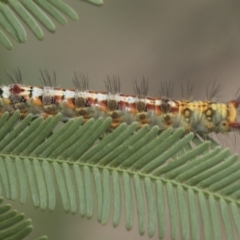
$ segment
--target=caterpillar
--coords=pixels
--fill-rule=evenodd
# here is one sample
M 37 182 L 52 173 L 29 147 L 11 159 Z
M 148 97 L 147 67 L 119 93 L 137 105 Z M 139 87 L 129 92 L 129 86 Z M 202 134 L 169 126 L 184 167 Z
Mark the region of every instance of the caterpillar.
M 144 79 L 138 84 L 136 80 L 134 83 L 134 95 L 129 95 L 121 93 L 120 88 L 120 81 L 118 77 L 108 78 L 105 82 L 106 92 L 98 92 L 89 90 L 89 85 L 88 76 L 81 73 L 74 73 L 73 82 L 75 88 L 64 89 L 56 86 L 56 75 L 54 71 L 52 78 L 47 71 L 40 71 L 44 87 L 32 86 L 23 84 L 21 72 L 17 69 L 12 71 L 12 74 L 6 73 L 8 81 L 12 84 L 0 85 L 0 115 L 7 111 L 11 114 L 18 109 L 23 118 L 30 113 L 37 117 L 41 116 L 45 118 L 50 115 L 55 115 L 60 112 L 63 115 L 64 121 L 75 117 L 83 117 L 84 122 L 91 118 L 106 117 L 112 117 L 111 130 L 117 127 L 123 122 L 130 123 L 136 120 L 139 124 L 139 128 L 146 124 L 151 126 L 158 125 L 161 130 L 171 127 L 175 128 L 179 127 L 183 127 L 187 132 L 191 131 L 201 135 L 207 134 L 212 132 L 223 133 L 240 129 L 240 124 L 237 120 L 237 115 L 239 107 L 240 99 L 238 98 L 225 103 L 217 102 L 210 99 L 206 101 L 174 100 L 170 97 L 171 85 L 167 84 L 161 86 L 163 97 L 148 97 L 148 81 Z M 209 98 L 212 98 L 218 90 L 217 87 L 209 93 Z

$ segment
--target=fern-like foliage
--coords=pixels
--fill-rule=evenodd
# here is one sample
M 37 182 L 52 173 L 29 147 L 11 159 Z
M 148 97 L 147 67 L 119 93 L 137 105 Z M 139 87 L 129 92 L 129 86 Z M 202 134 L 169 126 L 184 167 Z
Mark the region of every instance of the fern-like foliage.
M 59 23 L 63 25 L 67 23 L 67 19 L 65 18 L 63 14 L 67 15 L 70 18 L 75 21 L 78 20 L 78 16 L 76 12 L 68 5 L 61 0 L 0 0 L 0 26 L 16 41 L 20 43 L 24 43 L 27 39 L 27 35 L 25 30 L 21 22 L 16 14 L 21 18 L 39 40 L 41 40 L 44 38 L 44 34 L 38 22 L 39 22 L 50 32 L 55 32 L 55 25 L 50 17 L 51 17 Z M 8 50 L 12 50 L 12 43 L 4 32 L 0 28 L 0 41 Z M 98 5 L 104 3 L 100 0 L 88 0 L 88 2 Z
M 23 239 L 25 237 L 32 231 L 31 219 L 28 219 L 24 220 L 24 214 L 19 214 L 16 210 L 12 210 L 10 204 L 5 204 L 7 205 L 0 206 L 0 239 L 17 240 Z M 48 238 L 45 236 L 43 236 L 35 240 L 44 240 Z M 0 204 L 2 204 L 4 198 L 0 198 Z
M 171 234 L 172 239 L 177 239 L 180 230 L 181 239 L 200 239 L 200 233 L 204 232 L 201 239 L 221 239 L 221 218 L 224 225 L 224 233 L 228 239 L 234 239 L 234 231 L 240 239 L 240 220 L 239 207 L 240 190 L 239 186 L 240 176 L 240 165 L 237 155 L 231 155 L 229 149 L 223 149 L 219 146 L 213 146 L 210 141 L 202 141 L 191 133 L 186 134 L 182 128 L 174 130 L 170 128 L 160 134 L 157 126 L 150 129 L 147 125 L 138 130 L 138 123 L 133 123 L 129 126 L 124 123 L 109 134 L 108 129 L 111 123 L 111 118 L 90 119 L 82 125 L 82 118 L 72 119 L 65 124 L 61 123 L 61 114 L 43 120 L 41 116 L 33 121 L 31 114 L 19 122 L 19 112 L 17 111 L 11 116 L 6 112 L 0 117 L 0 195 L 5 196 L 9 199 L 15 200 L 19 199 L 21 203 L 25 203 L 29 193 L 36 208 L 54 210 L 56 203 L 56 194 L 59 190 L 64 210 L 74 213 L 79 211 L 81 215 L 91 219 L 94 209 L 94 196 L 97 195 L 97 211 L 98 221 L 104 224 L 108 221 L 111 207 L 113 210 L 112 222 L 115 227 L 119 224 L 122 207 L 125 211 L 125 224 L 127 229 L 131 229 L 133 225 L 134 198 L 136 199 L 139 233 L 143 234 L 147 231 L 149 236 L 153 236 L 157 227 L 159 239 L 163 239 L 165 235 L 167 216 L 170 218 Z

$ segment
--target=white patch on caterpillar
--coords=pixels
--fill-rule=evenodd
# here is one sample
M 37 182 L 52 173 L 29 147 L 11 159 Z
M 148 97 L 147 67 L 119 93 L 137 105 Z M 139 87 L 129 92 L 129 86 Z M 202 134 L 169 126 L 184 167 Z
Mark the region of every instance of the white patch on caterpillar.
M 33 98 L 37 98 L 43 95 L 43 89 L 39 87 L 34 87 L 32 90 L 32 96 Z
M 9 90 L 9 87 L 7 86 L 3 86 L 2 88 L 1 86 L 2 92 L 2 97 L 5 98 L 9 98 L 10 94 L 11 94 Z

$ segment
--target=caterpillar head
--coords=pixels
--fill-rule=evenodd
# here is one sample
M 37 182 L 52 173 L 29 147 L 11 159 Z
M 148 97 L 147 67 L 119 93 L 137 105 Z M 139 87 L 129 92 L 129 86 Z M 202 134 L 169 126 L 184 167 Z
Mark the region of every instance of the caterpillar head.
M 228 115 L 229 127 L 234 130 L 235 129 L 240 129 L 240 97 L 239 97 L 235 100 L 233 100 L 228 103 Z

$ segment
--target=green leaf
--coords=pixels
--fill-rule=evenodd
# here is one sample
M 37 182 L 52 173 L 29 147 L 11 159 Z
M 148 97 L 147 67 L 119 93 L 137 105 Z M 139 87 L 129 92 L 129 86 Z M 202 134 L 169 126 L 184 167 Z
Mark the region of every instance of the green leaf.
M 11 210 L 11 205 L 7 204 L 8 205 L 2 205 L 3 199 L 4 198 L 0 198 L 0 204 L 1 202 L 0 211 L 0 239 L 9 240 L 20 240 L 26 237 L 31 232 L 33 228 L 31 223 L 31 219 L 24 219 L 24 214 L 20 214 L 15 210 Z M 41 238 L 43 239 L 47 239 L 45 235 L 45 238 Z
M 9 0 L 9 3 L 12 8 L 23 20 L 28 26 L 38 39 L 41 40 L 43 39 L 44 35 L 40 27 L 37 23 L 32 16 L 19 1 L 11 0 Z M 22 1 L 23 3 L 26 1 Z
M 25 29 L 21 21 L 24 21 L 29 28 L 38 39 L 41 40 L 45 37 L 42 29 L 39 23 L 41 23 L 44 28 L 53 33 L 55 32 L 56 27 L 54 23 L 50 17 L 51 17 L 64 26 L 67 22 L 67 19 L 63 16 L 66 15 L 74 21 L 78 20 L 78 15 L 74 9 L 73 9 L 67 4 L 60 0 L 50 0 L 46 1 L 40 0 L 0 0 L 0 27 L 3 29 L 0 29 L 0 41 L 8 50 L 12 50 L 12 44 L 9 38 L 4 32 L 5 31 L 16 41 L 22 43 L 26 42 L 27 38 L 27 34 Z M 90 3 L 97 5 L 101 5 L 104 3 L 100 0 L 91 0 Z M 21 20 L 17 17 L 19 16 Z
M 19 20 L 18 20 L 16 16 L 13 12 L 9 7 L 7 4 L 0 2 L 0 11 L 6 20 L 7 21 L 11 24 L 13 28 L 16 33 L 18 41 L 22 43 L 26 42 L 27 36 L 26 32 L 24 28 L 21 24 Z
M 239 222 L 240 218 L 239 184 L 240 176 L 240 165 L 236 154 L 231 155 L 229 149 L 223 149 L 219 146 L 212 147 L 211 142 L 195 139 L 193 133 L 185 133 L 184 129 L 168 129 L 160 133 L 158 127 L 145 126 L 138 130 L 138 123 L 122 124 L 112 132 L 107 131 L 111 123 L 111 118 L 90 119 L 84 125 L 82 118 L 73 119 L 66 123 L 58 125 L 62 118 L 61 114 L 44 119 L 40 118 L 33 120 L 31 114 L 19 122 L 19 114 L 17 110 L 13 115 L 3 114 L 0 118 L 3 127 L 0 130 L 0 193 L 7 198 L 25 203 L 28 196 L 32 199 L 33 205 L 43 210 L 47 209 L 54 210 L 60 193 L 63 209 L 68 212 L 75 213 L 79 211 L 81 216 L 92 217 L 95 210 L 94 197 L 98 206 L 97 215 L 98 221 L 105 225 L 108 221 L 113 208 L 112 220 L 114 227 L 119 224 L 122 212 L 124 212 L 125 227 L 129 230 L 133 227 L 133 214 L 137 211 L 139 234 L 143 234 L 147 231 L 150 237 L 154 235 L 157 229 L 160 240 L 165 238 L 167 231 L 167 219 L 170 218 L 171 239 L 197 239 L 203 234 L 202 239 L 221 239 L 223 234 L 232 239 L 234 231 L 240 234 Z M 2 213 L 8 216 L 8 206 L 0 209 L 0 225 Z M 25 225 L 18 233 L 24 234 L 32 229 Z M 15 212 L 9 215 L 13 222 L 18 219 Z M 224 226 L 221 230 L 220 217 Z

